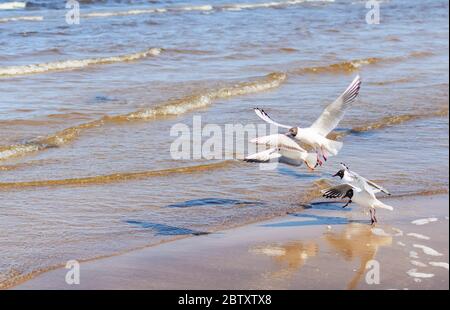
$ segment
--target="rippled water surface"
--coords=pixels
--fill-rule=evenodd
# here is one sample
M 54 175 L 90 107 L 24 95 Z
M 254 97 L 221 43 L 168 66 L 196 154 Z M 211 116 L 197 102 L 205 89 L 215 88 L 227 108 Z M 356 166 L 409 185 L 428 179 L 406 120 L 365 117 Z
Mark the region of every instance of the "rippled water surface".
M 67 25 L 63 1 L 38 0 L 26 2 L 0 1 L 0 234 L 0 286 L 8 285 L 32 272 L 48 268 L 74 258 L 84 259 L 113 254 L 180 236 L 211 231 L 283 213 L 309 201 L 316 184 L 336 171 L 341 160 L 366 177 L 379 181 L 397 196 L 448 192 L 448 1 L 387 1 L 381 3 L 381 24 L 369 25 L 364 21 L 367 10 L 363 1 L 193 1 L 81 1 L 81 25 Z M 272 171 L 262 171 L 255 165 L 233 160 L 172 160 L 170 153 L 172 125 L 182 123 L 192 127 L 193 115 L 201 116 L 203 124 L 261 124 L 251 108 L 264 107 L 274 118 L 283 122 L 306 126 L 318 116 L 325 105 L 335 99 L 358 72 L 364 80 L 360 98 L 333 134 L 343 139 L 345 144 L 341 153 L 324 167 L 311 172 L 304 168 L 279 167 Z M 247 149 L 225 149 L 224 153 L 242 156 Z

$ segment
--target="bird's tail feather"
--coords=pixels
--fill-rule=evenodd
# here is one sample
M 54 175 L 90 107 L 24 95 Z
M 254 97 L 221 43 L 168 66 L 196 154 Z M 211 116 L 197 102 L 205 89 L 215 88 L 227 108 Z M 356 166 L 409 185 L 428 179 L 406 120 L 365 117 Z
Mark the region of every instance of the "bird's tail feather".
M 394 208 L 392 206 L 385 204 L 380 201 L 378 201 L 374 206 L 374 207 L 379 208 L 386 209 L 392 211 L 393 211 Z

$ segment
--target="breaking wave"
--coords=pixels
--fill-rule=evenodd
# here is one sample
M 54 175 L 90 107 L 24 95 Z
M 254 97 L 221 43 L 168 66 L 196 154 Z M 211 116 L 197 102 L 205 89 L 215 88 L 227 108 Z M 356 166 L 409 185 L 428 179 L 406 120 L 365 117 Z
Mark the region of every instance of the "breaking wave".
M 13 10 L 22 9 L 26 8 L 27 4 L 26 2 L 7 2 L 3 3 L 0 3 L 0 10 Z
M 0 18 L 0 23 L 14 22 L 17 21 L 40 21 L 44 20 L 44 17 L 42 16 L 15 16 L 17 17 L 12 17 Z
M 340 139 L 350 134 L 360 133 L 383 129 L 389 127 L 401 124 L 406 122 L 429 118 L 440 117 L 448 116 L 448 107 L 443 107 L 442 109 L 430 112 L 405 114 L 399 115 L 394 115 L 386 116 L 378 120 L 368 123 L 364 125 L 354 127 L 348 130 L 337 132 L 333 132 L 328 135 L 328 138 L 333 139 Z
M 49 72 L 50 71 L 60 71 L 78 69 L 94 65 L 98 65 L 122 62 L 133 61 L 152 56 L 156 56 L 160 54 L 162 50 L 161 48 L 151 48 L 144 51 L 131 54 L 99 58 L 95 58 L 76 60 L 70 60 L 46 63 L 16 66 L 0 67 L 0 77 L 5 76 L 14 76 L 32 74 Z
M 114 11 L 94 12 L 83 14 L 82 17 L 95 18 L 118 16 L 125 16 L 147 14 L 151 14 L 177 12 L 184 12 L 195 11 L 199 12 L 216 11 L 236 11 L 253 9 L 286 7 L 301 4 L 308 2 L 334 2 L 334 0 L 293 0 L 289 1 L 279 1 L 256 3 L 237 3 L 221 5 L 205 5 L 183 6 L 178 6 L 155 8 Z
M 54 180 L 42 180 L 23 182 L 0 183 L 0 189 L 35 187 L 48 187 L 72 185 L 104 184 L 118 182 L 155 177 L 161 177 L 170 176 L 178 174 L 189 174 L 220 169 L 229 168 L 240 163 L 237 161 L 230 160 L 214 163 L 181 167 L 158 170 L 154 170 L 134 172 L 125 172 L 106 175 L 102 175 L 86 177 Z
M 402 61 L 406 59 L 413 58 L 418 58 L 430 56 L 433 54 L 429 52 L 413 52 L 409 54 L 404 56 L 380 58 L 382 57 L 371 57 L 367 58 L 344 61 L 322 66 L 318 66 L 297 68 L 288 72 L 291 74 L 301 75 L 308 74 L 337 73 L 351 73 L 360 70 L 361 67 L 368 65 L 383 63 L 389 63 L 398 61 Z

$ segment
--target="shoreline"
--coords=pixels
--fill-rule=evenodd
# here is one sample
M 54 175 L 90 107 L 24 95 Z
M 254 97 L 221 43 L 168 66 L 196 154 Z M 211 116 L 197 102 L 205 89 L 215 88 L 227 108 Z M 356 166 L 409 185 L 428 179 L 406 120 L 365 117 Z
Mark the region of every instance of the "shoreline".
M 61 266 L 29 276 L 30 278 L 9 287 L 13 289 L 164 289 L 239 288 L 243 289 L 268 288 L 280 289 L 284 288 L 303 289 L 315 288 L 336 289 L 390 289 L 419 288 L 448 289 L 448 271 L 441 265 L 448 262 L 448 234 L 438 234 L 442 230 L 448 232 L 448 195 L 398 197 L 386 199 L 401 209 L 404 216 L 398 217 L 395 213 L 380 212 L 379 223 L 374 231 L 366 222 L 368 218 L 357 207 L 350 212 L 341 210 L 339 203 L 312 203 L 312 207 L 289 215 L 273 218 L 198 236 L 185 236 L 126 252 L 80 262 L 81 272 L 81 284 L 69 286 L 65 282 L 65 275 L 68 270 Z M 365 270 L 362 262 L 379 255 L 381 267 L 385 259 L 402 254 L 404 260 L 396 259 L 394 273 L 400 280 L 390 279 L 380 286 L 372 287 L 362 282 Z M 424 225 L 410 224 L 414 220 L 431 216 L 436 217 L 438 221 Z M 336 258 L 338 267 L 331 273 L 327 266 L 330 258 Z M 421 252 L 428 247 L 443 255 L 436 257 Z M 418 240 L 415 236 L 433 236 L 428 240 Z M 239 261 L 241 266 L 233 266 L 232 261 Z M 349 234 L 355 241 L 349 242 L 346 238 Z M 416 206 L 412 209 L 404 209 L 407 205 Z M 428 203 L 431 207 L 419 208 Z M 204 277 L 200 283 L 196 277 Z M 345 284 L 345 278 L 353 279 Z M 328 274 L 335 274 L 330 279 Z

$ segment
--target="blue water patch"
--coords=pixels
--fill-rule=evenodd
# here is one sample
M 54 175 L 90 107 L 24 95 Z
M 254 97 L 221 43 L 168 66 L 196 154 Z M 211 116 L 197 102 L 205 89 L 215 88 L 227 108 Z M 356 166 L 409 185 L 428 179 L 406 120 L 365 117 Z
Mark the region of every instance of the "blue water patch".
M 260 206 L 265 204 L 257 201 L 247 201 L 234 199 L 212 198 L 203 198 L 199 199 L 189 200 L 184 202 L 168 205 L 165 207 L 172 208 L 185 208 L 201 206 L 237 206 L 241 205 L 250 206 Z
M 119 104 L 125 104 L 129 103 L 125 100 L 123 100 L 113 97 L 112 97 L 105 95 L 99 94 L 94 97 L 94 101 L 98 103 L 109 102 L 111 102 Z
M 164 224 L 157 223 L 144 221 L 131 220 L 127 220 L 126 223 L 133 225 L 138 226 L 142 228 L 154 230 L 156 235 L 170 236 L 179 235 L 201 235 L 210 234 L 207 232 L 199 231 L 186 228 L 172 226 Z

